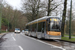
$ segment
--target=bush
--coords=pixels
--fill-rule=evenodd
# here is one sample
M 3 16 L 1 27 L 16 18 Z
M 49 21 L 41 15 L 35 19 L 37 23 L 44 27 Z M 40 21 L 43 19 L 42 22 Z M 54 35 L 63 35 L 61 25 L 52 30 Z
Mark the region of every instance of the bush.
M 2 25 L 8 26 L 8 21 L 4 18 L 2 18 Z

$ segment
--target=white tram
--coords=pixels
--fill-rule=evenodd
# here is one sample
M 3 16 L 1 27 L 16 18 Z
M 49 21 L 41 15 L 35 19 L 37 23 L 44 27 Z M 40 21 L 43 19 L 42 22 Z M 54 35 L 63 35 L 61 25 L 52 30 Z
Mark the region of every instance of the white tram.
M 28 31 L 24 33 L 27 35 L 39 38 L 40 40 L 41 38 L 48 39 L 61 39 L 61 30 L 60 29 L 61 25 L 60 18 L 58 17 L 49 16 L 45 16 L 45 17 L 40 18 L 30 22 L 26 24 L 26 28 Z

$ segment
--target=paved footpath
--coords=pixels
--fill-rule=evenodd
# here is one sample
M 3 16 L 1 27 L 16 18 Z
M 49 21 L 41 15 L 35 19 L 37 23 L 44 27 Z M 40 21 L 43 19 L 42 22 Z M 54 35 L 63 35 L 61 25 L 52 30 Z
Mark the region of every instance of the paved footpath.
M 64 37 L 68 37 L 70 36 L 66 36 Z M 75 38 L 75 37 L 71 37 L 71 38 Z

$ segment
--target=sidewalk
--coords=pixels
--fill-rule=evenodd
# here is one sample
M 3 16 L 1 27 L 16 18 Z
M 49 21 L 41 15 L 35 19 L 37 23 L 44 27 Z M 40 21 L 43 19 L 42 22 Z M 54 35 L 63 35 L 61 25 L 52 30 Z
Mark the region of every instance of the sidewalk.
M 64 37 L 68 37 L 70 36 L 66 36 Z M 75 38 L 75 37 L 71 37 L 71 38 Z

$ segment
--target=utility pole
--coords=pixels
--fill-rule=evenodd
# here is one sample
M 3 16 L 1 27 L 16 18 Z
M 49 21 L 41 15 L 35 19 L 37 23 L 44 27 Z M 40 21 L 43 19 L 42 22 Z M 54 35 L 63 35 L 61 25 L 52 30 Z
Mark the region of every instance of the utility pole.
M 16 19 L 16 11 L 15 9 L 14 13 L 15 25 L 15 29 L 16 27 L 16 22 L 17 24 Z
M 8 18 L 8 32 L 9 30 L 9 16 Z M 10 17 L 10 14 L 9 15 Z
M 10 12 L 10 6 L 8 9 L 9 13 L 10 13 L 9 15 L 8 16 L 8 32 L 10 28 L 9 25 L 10 21 L 9 23 L 10 17 L 10 16 L 11 13 Z
M 69 23 L 69 39 L 71 39 L 71 22 L 72 10 L 72 0 L 71 1 L 70 5 L 71 3 L 70 8 L 70 12 Z
M 2 5 L 0 1 L 0 34 L 1 32 L 1 27 L 2 15 Z

